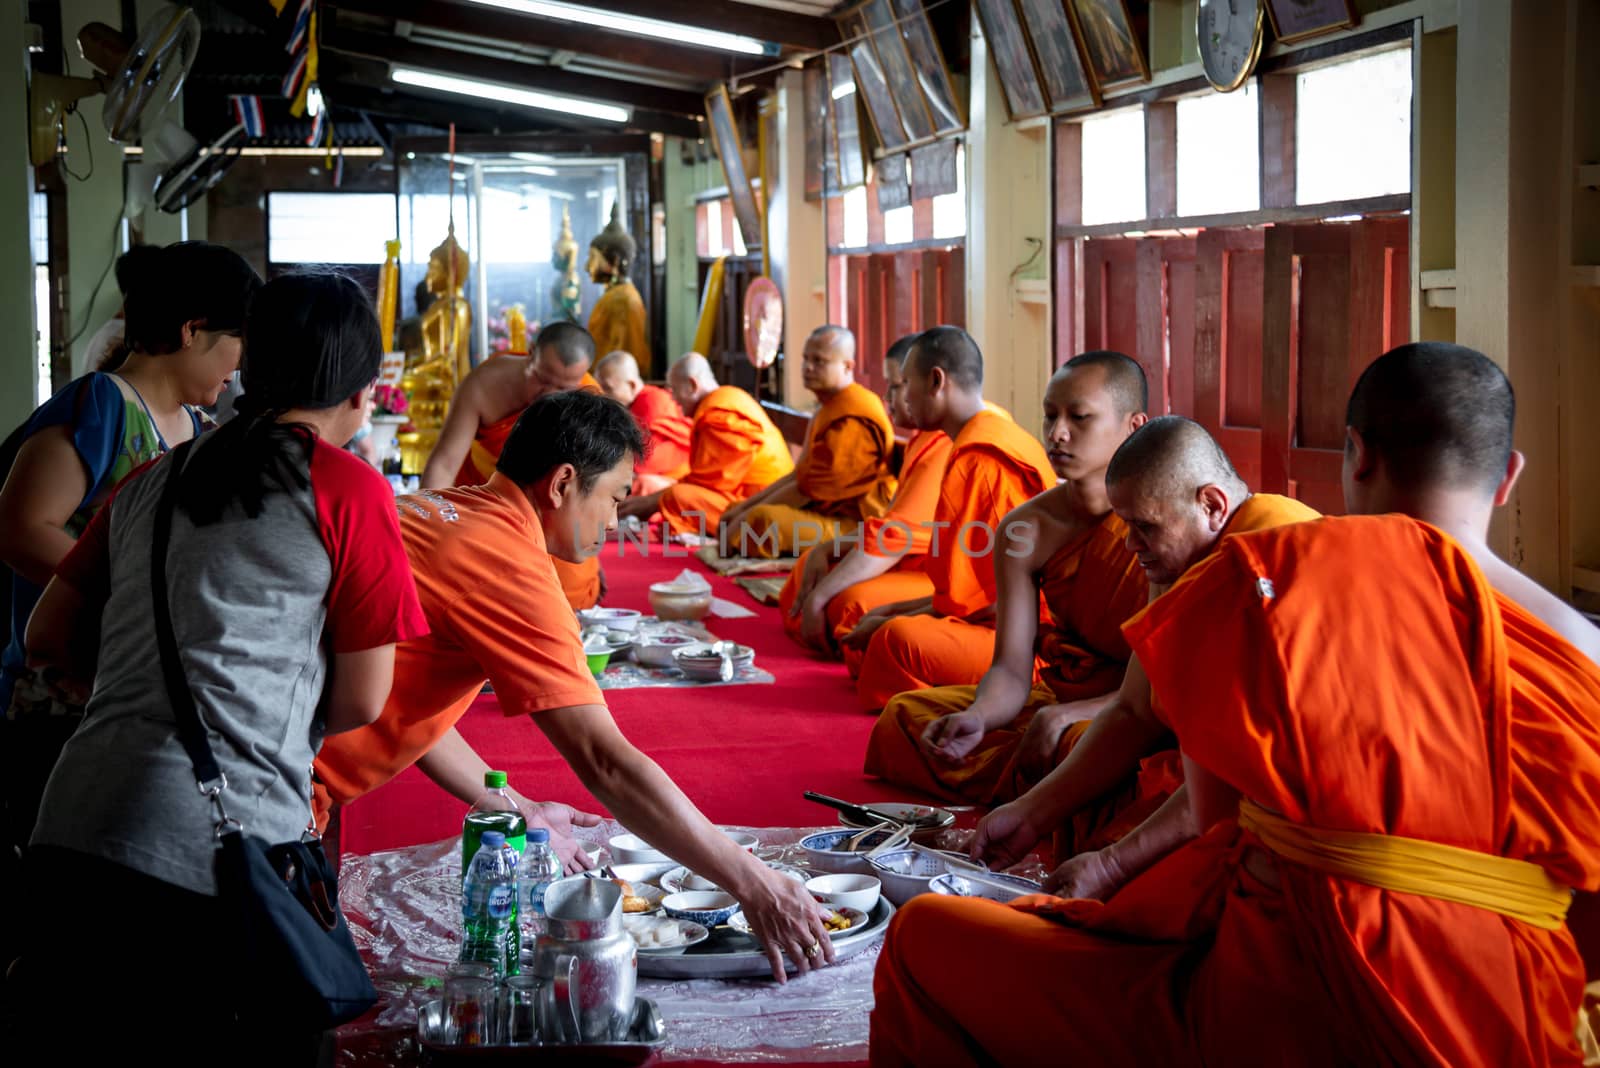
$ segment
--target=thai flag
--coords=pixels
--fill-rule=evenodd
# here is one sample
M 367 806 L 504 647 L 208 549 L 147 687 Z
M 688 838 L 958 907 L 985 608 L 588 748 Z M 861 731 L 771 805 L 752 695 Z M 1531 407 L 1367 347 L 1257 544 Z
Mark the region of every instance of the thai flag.
M 299 84 L 306 71 L 307 56 L 304 50 L 299 55 L 295 57 L 281 85 L 281 95 L 286 98 L 292 100 L 296 98 Z
M 286 52 L 292 54 L 299 50 L 305 43 L 309 28 L 312 4 L 312 0 L 302 0 L 298 10 L 292 30 L 286 46 Z
M 309 148 L 317 145 L 323 140 L 329 115 L 329 110 L 325 105 L 312 119 L 312 125 L 311 132 L 305 143 Z
M 237 122 L 244 126 L 246 136 L 250 138 L 260 138 L 264 136 L 264 116 L 260 97 L 253 95 L 234 95 L 229 97 L 233 114 Z

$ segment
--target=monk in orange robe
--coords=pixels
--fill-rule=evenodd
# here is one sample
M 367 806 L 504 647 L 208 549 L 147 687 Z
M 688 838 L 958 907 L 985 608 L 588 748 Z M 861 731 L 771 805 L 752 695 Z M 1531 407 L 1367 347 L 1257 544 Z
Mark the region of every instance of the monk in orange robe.
M 808 438 L 792 472 L 724 512 L 721 522 L 723 542 L 740 555 L 770 558 L 794 553 L 858 530 L 862 521 L 885 514 L 895 491 L 895 479 L 889 467 L 894 443 L 893 429 L 880 397 L 854 381 L 856 342 L 849 329 L 831 325 L 815 329 L 805 343 L 802 365 L 804 386 L 816 395 L 821 405 L 812 417 Z
M 637 362 L 630 353 L 618 349 L 602 357 L 595 366 L 594 375 L 603 393 L 627 407 L 648 434 L 648 454 L 636 468 L 632 494 L 641 495 L 660 491 L 688 474 L 689 468 L 691 421 L 683 414 L 676 401 L 666 389 L 643 383 Z
M 896 693 L 925 686 L 978 681 L 993 659 L 994 552 L 1017 551 L 1001 521 L 1017 506 L 1056 484 L 1057 478 L 1041 443 L 1008 419 L 987 409 L 982 399 L 983 357 L 972 337 L 957 327 L 936 327 L 918 336 L 905 363 L 906 404 L 920 429 L 942 429 L 953 441 L 924 568 L 924 594 L 872 609 L 841 641 L 849 665 L 853 652 L 859 665 L 858 695 L 864 708 L 877 711 Z
M 778 598 L 786 632 L 797 641 L 823 652 L 834 652 L 837 638 L 850 630 L 865 612 L 878 605 L 922 594 L 921 583 L 909 593 L 896 593 L 888 583 L 871 582 L 897 566 L 911 568 L 913 558 L 924 555 L 930 546 L 934 513 L 951 445 L 949 437 L 941 430 L 915 430 L 904 448 L 893 499 L 884 515 L 865 519 L 855 537 L 833 537 L 801 554 Z M 909 413 L 903 402 L 903 362 L 916 336 L 910 333 L 894 342 L 884 356 L 885 406 L 896 426 L 911 428 Z
M 458 386 L 437 443 L 419 481 L 425 490 L 483 484 L 492 476 L 506 441 L 521 414 L 538 398 L 552 392 L 581 388 L 599 392 L 598 383 L 587 373 L 595 352 L 591 335 L 573 323 L 561 321 L 546 325 L 536 337 L 529 356 L 495 356 L 474 369 Z M 555 559 L 556 571 L 574 611 L 593 607 L 603 595 L 604 581 L 598 555 L 575 564 Z
M 1507 497 L 1523 462 L 1511 448 L 1512 390 L 1492 361 L 1459 346 L 1424 343 L 1389 352 L 1363 374 L 1350 403 L 1344 471 L 1347 506 L 1392 513 L 1298 524 L 1229 538 L 1126 629 L 1184 755 L 1192 824 L 1206 833 L 1158 857 L 1105 901 L 1034 896 L 1007 905 L 923 895 L 897 914 L 878 964 L 870 1055 L 874 1065 L 1086 1063 L 1577 1065 L 1581 1058 L 1573 1031 L 1584 983 L 1583 957 L 1564 919 L 1571 894 L 1600 890 L 1600 838 L 1593 826 L 1593 783 L 1600 779 L 1600 631 L 1494 555 L 1486 541 L 1491 511 Z
M 984 817 L 974 842 L 975 854 L 1003 867 L 1019 860 L 1040 840 L 1055 831 L 1057 859 L 1107 847 L 1163 807 L 1182 784 L 1181 764 L 1170 734 L 1152 712 L 1147 678 L 1137 659 L 1131 660 L 1115 695 L 1033 740 L 1031 765 L 1020 754 L 1010 782 L 1003 779 L 994 799 L 1011 802 Z M 1160 416 L 1133 433 L 1111 458 L 1106 477 L 1109 500 L 1154 594 L 1166 588 L 1192 566 L 1212 554 L 1225 536 L 1319 518 L 1318 513 L 1296 500 L 1276 495 L 1251 493 L 1205 428 L 1180 416 Z M 972 716 L 959 710 L 928 727 L 921 740 L 924 757 L 944 775 L 957 775 L 970 755 L 1008 742 L 983 734 Z M 1016 747 L 1019 754 L 1030 752 L 1026 738 Z M 1181 797 L 1167 814 L 1182 812 Z M 913 702 L 918 695 L 904 695 L 896 703 Z
M 1119 684 L 1130 656 L 1120 627 L 1149 601 L 1146 579 L 1133 553 L 1125 545 L 1129 529 L 1112 511 L 1106 489 L 1106 467 L 1119 445 L 1146 422 L 1147 384 L 1139 364 L 1121 353 L 1098 351 L 1076 355 L 1051 378 L 1044 400 L 1047 453 L 1062 484 L 1021 505 L 1003 522 L 1024 550 L 998 556 L 995 656 L 979 684 L 906 691 L 888 701 L 869 739 L 864 770 L 869 774 L 950 800 L 995 803 L 1012 799 L 1048 771 L 1060 733 L 1073 718 L 1087 718 Z M 1048 616 L 1040 621 L 1041 594 Z
M 704 356 L 691 352 L 674 363 L 668 374 L 668 384 L 683 412 L 692 418 L 690 472 L 665 490 L 632 498 L 619 505 L 619 517 L 636 516 L 644 520 L 659 511 L 673 534 L 715 538 L 723 513 L 731 505 L 752 495 L 794 469 L 787 442 L 757 401 L 741 388 L 718 385 Z

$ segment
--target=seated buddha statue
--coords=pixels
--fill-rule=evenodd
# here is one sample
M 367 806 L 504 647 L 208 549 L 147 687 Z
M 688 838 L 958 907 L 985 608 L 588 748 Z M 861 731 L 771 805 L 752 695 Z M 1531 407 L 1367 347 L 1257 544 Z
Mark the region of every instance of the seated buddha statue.
M 578 270 L 579 247 L 572 232 L 569 207 L 563 204 L 561 233 L 553 248 L 552 265 L 558 273 L 550 294 L 553 308 L 552 320 L 561 319 L 577 322 L 581 306 L 581 292 Z
M 420 351 L 410 353 L 402 384 L 410 399 L 410 417 L 415 430 L 401 435 L 402 467 L 406 473 L 419 473 L 436 441 L 457 383 L 471 371 L 470 354 L 471 310 L 462 292 L 470 269 L 468 257 L 455 238 L 452 226 L 445 240 L 431 252 L 424 284 L 435 299 L 420 313 Z
M 621 225 L 618 207 L 614 204 L 609 224 L 591 241 L 586 269 L 594 282 L 605 285 L 606 289 L 592 309 L 587 327 L 594 340 L 597 354 L 621 350 L 631 354 L 641 369 L 648 374 L 651 366 L 651 353 L 646 312 L 639 292 L 628 279 L 628 271 L 636 252 L 636 243 Z

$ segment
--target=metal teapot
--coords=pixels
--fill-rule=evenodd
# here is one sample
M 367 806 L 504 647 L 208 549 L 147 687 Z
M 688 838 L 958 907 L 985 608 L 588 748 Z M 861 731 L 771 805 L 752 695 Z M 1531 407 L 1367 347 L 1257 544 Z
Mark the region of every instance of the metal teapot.
M 625 1040 L 636 1010 L 637 949 L 622 925 L 622 889 L 610 880 L 574 876 L 548 885 L 545 900 L 547 927 L 534 946 L 531 966 L 534 974 L 544 981 L 540 996 L 540 1030 L 543 1041 L 558 1043 L 601 1043 Z

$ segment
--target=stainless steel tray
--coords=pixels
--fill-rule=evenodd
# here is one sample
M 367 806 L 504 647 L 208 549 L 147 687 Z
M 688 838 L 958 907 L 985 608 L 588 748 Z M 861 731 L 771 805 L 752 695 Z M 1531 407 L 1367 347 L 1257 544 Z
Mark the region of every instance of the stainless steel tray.
M 713 929 L 708 939 L 678 954 L 654 954 L 642 952 L 638 954 L 638 974 L 642 977 L 681 979 L 759 977 L 770 977 L 771 971 L 767 956 L 755 940 L 724 925 Z M 867 922 L 832 936 L 836 961 L 849 957 L 876 943 L 882 936 L 896 908 L 885 898 L 881 898 L 869 914 Z M 792 962 L 786 962 L 789 971 L 796 970 Z
M 535 1060 L 540 1066 L 642 1065 L 650 1061 L 665 1043 L 665 1035 L 646 1041 L 642 1034 L 632 1033 L 628 1040 L 608 1043 L 466 1046 L 440 1042 L 442 1025 L 442 1000 L 434 1000 L 419 1006 L 417 1036 L 426 1063 L 438 1065 L 508 1061 L 513 1060 L 523 1063 Z M 660 1019 L 649 999 L 639 997 L 635 1002 L 649 1004 L 651 1013 Z M 635 1027 L 641 1027 L 636 1016 Z

